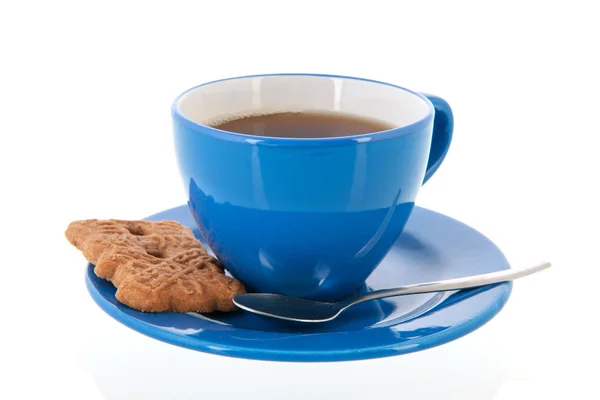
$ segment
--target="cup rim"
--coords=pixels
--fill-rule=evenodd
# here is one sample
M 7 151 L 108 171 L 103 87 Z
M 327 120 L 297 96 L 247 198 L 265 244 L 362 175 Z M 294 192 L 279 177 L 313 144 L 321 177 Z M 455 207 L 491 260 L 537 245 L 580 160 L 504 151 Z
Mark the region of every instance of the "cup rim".
M 434 115 L 434 106 L 428 98 L 422 94 L 397 85 L 381 81 L 342 75 L 307 73 L 268 73 L 262 74 L 246 75 L 214 80 L 191 87 L 177 96 L 171 105 L 171 112 L 173 119 L 186 126 L 196 130 L 200 129 L 202 134 L 207 134 L 218 139 L 255 144 L 304 146 L 341 144 L 371 142 L 371 141 L 387 139 L 417 132 L 423 128 Z M 194 121 L 182 114 L 178 106 L 181 99 L 190 92 L 198 88 L 220 82 L 232 80 L 262 77 L 268 76 L 308 76 L 354 80 L 380 84 L 403 90 L 419 98 L 425 102 L 428 108 L 427 114 L 420 119 L 410 124 L 381 131 L 349 136 L 310 138 L 276 137 L 244 134 L 222 130 Z

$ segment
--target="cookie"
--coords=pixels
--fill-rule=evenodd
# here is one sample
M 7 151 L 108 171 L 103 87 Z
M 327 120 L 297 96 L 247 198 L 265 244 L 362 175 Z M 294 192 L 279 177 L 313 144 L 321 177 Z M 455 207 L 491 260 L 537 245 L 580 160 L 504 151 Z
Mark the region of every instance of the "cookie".
M 235 309 L 232 299 L 238 294 L 245 293 L 245 288 L 241 282 L 225 275 L 223 266 L 218 260 L 207 253 L 201 242 L 196 239 L 190 229 L 174 221 L 151 222 L 147 221 L 101 220 L 92 219 L 72 222 L 64 234 L 70 243 L 80 250 L 89 262 L 95 265 L 94 271 L 96 275 L 112 282 L 117 289 L 116 297 L 121 303 L 138 310 L 148 312 L 161 312 L 165 311 L 206 313 L 216 311 L 231 311 Z

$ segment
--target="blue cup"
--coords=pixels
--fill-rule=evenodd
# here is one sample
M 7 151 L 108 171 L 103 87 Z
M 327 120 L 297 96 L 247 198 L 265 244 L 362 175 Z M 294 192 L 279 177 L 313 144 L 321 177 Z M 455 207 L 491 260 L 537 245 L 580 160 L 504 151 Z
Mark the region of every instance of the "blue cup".
M 390 84 L 352 77 L 306 74 L 274 74 L 233 78 L 211 82 L 189 89 L 177 98 L 172 107 L 175 148 L 181 176 L 189 194 L 189 207 L 201 233 L 210 247 L 231 273 L 243 282 L 250 291 L 277 293 L 325 301 L 340 299 L 359 289 L 388 252 L 401 233 L 411 213 L 419 189 L 438 169 L 448 150 L 452 138 L 453 116 L 448 103 L 437 97 L 427 96 Z M 291 111 L 340 112 L 382 121 L 395 127 L 384 131 L 345 137 L 309 138 L 264 137 L 228 132 L 210 127 L 232 118 L 248 115 Z M 411 265 L 398 265 L 398 268 L 416 268 Z

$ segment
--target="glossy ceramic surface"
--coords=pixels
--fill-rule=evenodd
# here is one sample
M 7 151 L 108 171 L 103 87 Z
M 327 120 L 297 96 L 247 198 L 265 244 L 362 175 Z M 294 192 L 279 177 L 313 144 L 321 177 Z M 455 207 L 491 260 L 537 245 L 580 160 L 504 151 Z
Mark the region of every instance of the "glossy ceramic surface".
M 223 263 L 253 291 L 270 292 L 320 300 L 337 300 L 358 289 L 395 243 L 411 213 L 420 186 L 437 170 L 445 156 L 451 141 L 453 125 L 452 113 L 446 101 L 433 96 L 427 97 L 393 85 L 354 78 L 317 75 L 271 75 L 239 78 L 214 82 L 191 89 L 176 100 L 173 107 L 175 148 L 182 178 L 189 191 L 189 206 L 204 238 Z M 410 109 L 415 113 L 401 120 L 407 125 L 381 132 L 347 137 L 307 139 L 279 138 L 244 135 L 218 130 L 192 120 L 180 108 L 210 119 L 210 107 L 235 114 L 245 101 L 257 110 L 270 100 L 287 101 L 290 96 L 296 96 L 290 106 L 309 107 L 315 102 L 317 110 L 350 110 L 359 115 L 376 115 L 381 109 L 390 122 Z
M 512 287 L 512 283 L 503 283 L 492 287 L 445 294 L 425 294 L 378 300 L 357 305 L 333 321 L 315 326 L 292 325 L 242 312 L 206 315 L 169 313 L 142 313 L 121 304 L 114 297 L 115 289 L 111 283 L 97 277 L 93 272 L 93 265 L 88 265 L 85 281 L 90 293 L 98 305 L 112 317 L 135 330 L 164 342 L 200 351 L 227 356 L 266 360 L 291 361 L 335 361 L 364 359 L 397 355 L 421 350 L 446 343 L 477 329 L 499 312 L 508 299 Z M 362 290 L 375 290 L 399 285 L 467 276 L 507 269 L 509 264 L 499 249 L 485 237 L 473 229 L 453 219 L 416 206 L 404 231 L 380 265 L 368 279 Z M 182 206 L 153 215 L 149 220 L 176 220 L 192 228 L 198 237 L 199 232 L 187 207 Z

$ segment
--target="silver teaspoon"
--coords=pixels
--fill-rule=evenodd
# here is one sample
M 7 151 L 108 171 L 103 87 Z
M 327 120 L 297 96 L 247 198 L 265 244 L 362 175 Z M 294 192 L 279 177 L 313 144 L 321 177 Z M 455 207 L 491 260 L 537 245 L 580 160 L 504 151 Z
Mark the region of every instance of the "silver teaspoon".
M 260 315 L 288 321 L 312 323 L 318 323 L 330 321 L 337 317 L 344 311 L 357 304 L 377 299 L 413 294 L 450 291 L 484 286 L 513 280 L 530 275 L 550 267 L 550 262 L 544 262 L 526 268 L 517 270 L 509 269 L 485 274 L 434 282 L 421 283 L 374 291 L 360 296 L 352 296 L 337 302 L 321 302 L 299 298 L 276 294 L 250 293 L 235 296 L 233 301 L 240 309 Z

